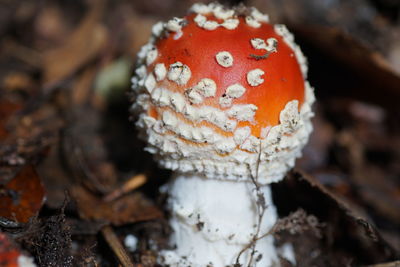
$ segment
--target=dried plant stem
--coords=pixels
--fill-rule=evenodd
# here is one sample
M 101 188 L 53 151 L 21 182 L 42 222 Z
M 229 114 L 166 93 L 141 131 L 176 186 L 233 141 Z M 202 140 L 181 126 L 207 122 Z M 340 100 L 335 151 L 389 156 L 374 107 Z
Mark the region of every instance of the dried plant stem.
M 260 55 L 250 54 L 250 57 L 253 58 L 258 61 L 258 60 L 267 59 L 272 52 L 271 51 L 267 51 L 264 55 Z
M 400 267 L 400 261 L 392 261 L 394 262 L 390 262 L 377 264 L 365 266 L 366 267 Z
M 256 177 L 252 176 L 252 173 L 250 177 L 252 182 L 255 187 L 257 197 L 256 202 L 257 209 L 258 213 L 258 217 L 257 228 L 256 232 L 251 242 L 242 249 L 239 253 L 236 259 L 235 267 L 240 265 L 239 261 L 242 254 L 247 250 L 251 248 L 252 248 L 247 266 L 250 267 L 252 263 L 254 258 L 256 242 L 271 233 L 269 232 L 259 237 L 259 234 L 261 230 L 261 224 L 267 207 L 265 203 L 265 199 L 264 196 L 261 191 L 260 186 L 258 183 L 259 167 L 260 163 L 261 151 L 261 141 L 260 139 L 260 144 L 256 170 Z M 251 174 L 251 171 L 250 167 L 249 166 L 250 172 Z
M 129 192 L 138 188 L 147 182 L 147 177 L 143 174 L 139 174 L 132 177 L 120 187 L 114 190 L 108 194 L 102 199 L 107 202 L 108 202 L 112 201 L 125 194 Z
M 111 226 L 105 226 L 101 231 L 103 236 L 108 244 L 109 245 L 123 267 L 134 267 L 134 265 L 131 260 L 127 253 L 114 232 Z

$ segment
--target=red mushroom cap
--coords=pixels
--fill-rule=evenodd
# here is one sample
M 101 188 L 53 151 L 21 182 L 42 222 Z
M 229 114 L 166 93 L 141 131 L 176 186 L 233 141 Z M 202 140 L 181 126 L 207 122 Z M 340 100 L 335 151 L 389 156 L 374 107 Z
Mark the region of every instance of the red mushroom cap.
M 138 124 L 143 136 L 148 142 L 148 151 L 158 156 L 160 164 L 167 168 L 185 172 L 196 171 L 211 177 L 230 178 L 247 177 L 254 172 L 259 160 L 269 163 L 261 168 L 267 181 L 280 179 L 291 166 L 305 144 L 312 129 L 310 122 L 312 114 L 310 106 L 314 100 L 312 89 L 305 80 L 307 69 L 306 61 L 297 45 L 293 42 L 293 37 L 284 25 L 270 25 L 267 16 L 252 8 L 225 9 L 222 5 L 213 3 L 208 5 L 195 4 L 192 9 L 193 13 L 181 19 L 175 18 L 165 23 L 158 23 L 153 28 L 153 38 L 139 51 L 136 75 L 132 80 L 137 97 L 133 106 L 141 113 Z
M 194 22 L 195 14 L 184 17 L 188 24 L 183 27 L 180 38 L 176 39 L 174 34 L 156 41 L 155 45 L 158 51 L 158 58 L 149 66 L 150 70 L 158 63 L 162 63 L 168 66 L 177 62 L 182 62 L 190 68 L 191 74 L 190 80 L 183 86 L 166 79 L 159 83 L 160 87 L 165 87 L 183 94 L 187 89 L 195 86 L 201 79 L 206 78 L 212 79 L 216 84 L 217 89 L 215 97 L 206 98 L 200 105 L 224 109 L 219 103 L 219 98 L 224 95 L 227 88 L 234 84 L 241 84 L 246 90 L 242 96 L 234 100 L 233 104 L 252 104 L 258 107 L 253 121 L 241 121 L 237 127 L 250 126 L 253 136 L 260 137 L 261 129 L 270 126 L 276 126 L 279 122 L 279 115 L 289 101 L 297 99 L 301 105 L 304 99 L 304 79 L 299 65 L 293 51 L 284 40 L 282 36 L 278 35 L 271 24 L 264 23 L 258 28 L 251 27 L 245 21 L 245 17 L 239 17 L 239 23 L 236 29 L 232 30 L 220 27 L 213 30 L 207 30 L 200 27 Z M 263 57 L 268 51 L 261 49 L 255 49 L 252 45 L 251 40 L 257 38 L 264 40 L 274 37 L 277 41 L 277 52 L 270 53 L 266 58 L 259 59 L 255 56 Z M 251 86 L 247 80 L 247 75 L 251 70 L 261 69 L 264 73 L 261 77 L 264 81 L 256 86 Z M 233 59 L 233 64 L 229 67 L 224 67 L 217 62 L 216 55 L 224 51 L 229 52 Z M 219 133 L 227 136 L 233 134 L 221 130 L 217 127 L 203 121 L 200 124 L 215 128 Z M 210 14 L 205 18 L 222 24 L 222 20 Z M 160 116 L 156 110 L 152 110 L 150 114 L 155 117 Z

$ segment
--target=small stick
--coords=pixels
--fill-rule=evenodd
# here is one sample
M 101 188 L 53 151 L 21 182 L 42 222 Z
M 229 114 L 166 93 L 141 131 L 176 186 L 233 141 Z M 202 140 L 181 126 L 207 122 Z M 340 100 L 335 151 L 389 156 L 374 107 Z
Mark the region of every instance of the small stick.
M 105 202 L 109 202 L 114 200 L 123 195 L 131 191 L 136 189 L 141 186 L 147 182 L 147 177 L 143 174 L 139 174 L 132 177 L 120 187 L 114 190 L 105 196 L 103 199 Z
M 103 236 L 108 244 L 111 248 L 114 253 L 117 257 L 122 266 L 123 267 L 134 267 L 134 265 L 131 260 L 118 238 L 114 232 L 111 226 L 105 226 L 101 231 Z
M 400 267 L 400 261 L 392 261 L 394 262 L 390 262 L 377 264 L 364 266 L 365 267 Z
M 268 51 L 263 55 L 260 55 L 250 54 L 250 57 L 253 58 L 258 61 L 258 60 L 267 59 L 271 53 L 272 52 Z

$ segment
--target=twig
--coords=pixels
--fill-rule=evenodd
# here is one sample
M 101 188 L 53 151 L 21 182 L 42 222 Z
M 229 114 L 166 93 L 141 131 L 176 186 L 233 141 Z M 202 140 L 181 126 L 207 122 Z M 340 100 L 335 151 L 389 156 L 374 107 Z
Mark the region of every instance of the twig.
M 254 177 L 251 171 L 251 169 L 249 166 L 250 173 L 250 177 L 253 184 L 254 184 L 257 195 L 257 199 L 256 204 L 258 212 L 258 218 L 257 229 L 255 234 L 251 242 L 242 249 L 237 256 L 235 266 L 241 266 L 239 262 L 239 260 L 241 256 L 244 252 L 252 247 L 252 251 L 250 254 L 250 258 L 247 266 L 250 267 L 253 260 L 254 255 L 255 251 L 255 246 L 257 241 L 266 236 L 272 232 L 272 229 L 267 233 L 258 238 L 258 236 L 261 230 L 261 224 L 267 207 L 265 204 L 265 200 L 264 196 L 261 191 L 260 187 L 258 183 L 259 171 L 259 167 L 261 160 L 261 148 L 262 144 L 260 139 L 260 148 L 257 161 L 256 172 L 256 177 Z
M 391 262 L 377 264 L 364 266 L 367 267 L 400 267 L 400 261 L 395 261 Z
M 105 226 L 101 231 L 103 236 L 108 244 L 109 245 L 123 267 L 134 267 L 134 265 L 131 260 L 124 248 L 117 237 L 113 230 L 111 226 Z
M 147 182 L 147 178 L 144 174 L 140 174 L 132 177 L 120 187 L 114 190 L 110 193 L 106 195 L 103 199 L 105 202 L 109 202 L 114 200 L 123 195 L 131 191 L 136 189 L 141 186 Z
M 273 51 L 267 51 L 264 55 L 260 55 L 250 54 L 250 57 L 253 58 L 258 61 L 258 60 L 267 59 L 272 52 Z

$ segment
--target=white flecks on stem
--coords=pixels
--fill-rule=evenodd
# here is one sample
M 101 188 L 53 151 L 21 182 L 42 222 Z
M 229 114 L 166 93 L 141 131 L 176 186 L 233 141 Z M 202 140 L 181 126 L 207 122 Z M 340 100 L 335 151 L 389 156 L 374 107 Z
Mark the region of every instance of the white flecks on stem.
M 192 174 L 180 173 L 175 175 L 167 186 L 167 192 L 170 197 L 168 201 L 168 207 L 171 212 L 170 224 L 173 230 L 169 244 L 180 244 L 175 250 L 161 251 L 164 265 L 179 267 L 234 266 L 238 252 L 251 243 L 257 230 L 254 226 L 260 224 L 259 236 L 268 232 L 277 220 L 276 210 L 273 204 L 271 191 L 269 186 L 261 187 L 257 193 L 261 194 L 267 208 L 261 222 L 258 218 L 259 216 L 255 204 L 255 198 L 252 193 L 255 186 L 251 183 L 227 181 L 217 181 L 204 176 L 198 173 Z M 257 267 L 277 266 L 279 261 L 271 235 L 256 241 L 254 249 L 244 250 L 238 260 L 238 265 Z M 203 196 L 208 196 L 206 200 Z
M 216 57 L 216 62 L 217 60 L 218 64 L 226 68 L 231 67 L 233 65 L 233 61 L 234 61 L 233 57 L 230 52 L 224 51 L 220 51 L 222 52 L 218 52 L 215 57 Z

